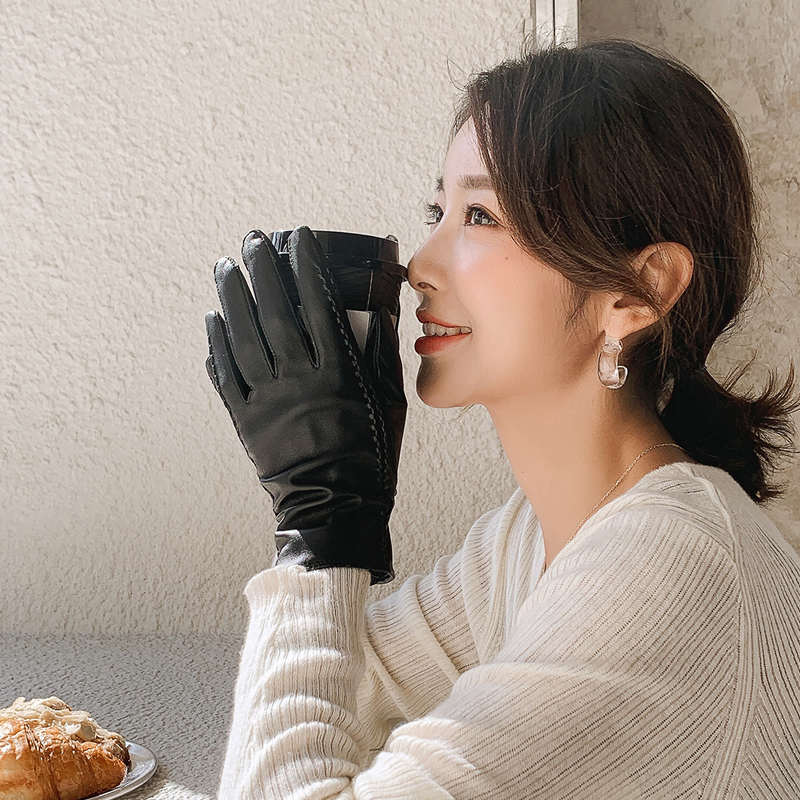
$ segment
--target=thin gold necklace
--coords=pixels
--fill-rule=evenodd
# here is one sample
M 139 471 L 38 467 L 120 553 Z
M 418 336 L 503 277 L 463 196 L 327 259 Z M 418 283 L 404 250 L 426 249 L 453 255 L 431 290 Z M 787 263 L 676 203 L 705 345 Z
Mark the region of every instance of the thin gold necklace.
M 640 458 L 648 452 L 659 447 L 671 446 L 677 447 L 690 455 L 683 447 L 673 443 L 661 443 L 650 447 L 638 455 L 613 486 L 584 518 L 581 522 L 576 530 L 564 544 L 562 548 L 571 541 L 591 515 L 614 490 L 620 483 Z M 539 577 L 541 579 L 546 569 L 546 554 Z

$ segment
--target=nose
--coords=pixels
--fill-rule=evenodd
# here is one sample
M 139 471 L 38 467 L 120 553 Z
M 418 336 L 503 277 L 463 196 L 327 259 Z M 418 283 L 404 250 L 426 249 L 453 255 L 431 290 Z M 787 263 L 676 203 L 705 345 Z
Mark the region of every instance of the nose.
M 418 292 L 428 294 L 440 287 L 443 280 L 443 271 L 436 267 L 436 262 L 430 251 L 431 237 L 417 249 L 407 265 L 407 279 L 410 285 Z

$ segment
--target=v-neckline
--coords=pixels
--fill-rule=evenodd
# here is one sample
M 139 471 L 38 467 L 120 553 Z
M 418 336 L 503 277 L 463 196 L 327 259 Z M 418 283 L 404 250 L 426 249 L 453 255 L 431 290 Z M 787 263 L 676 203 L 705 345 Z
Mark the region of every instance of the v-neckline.
M 553 569 L 553 565 L 567 548 L 575 544 L 590 526 L 603 518 L 603 512 L 612 509 L 629 495 L 658 475 L 660 479 L 662 471 L 667 471 L 671 468 L 678 467 L 680 473 L 687 474 L 688 469 L 690 474 L 692 468 L 719 470 L 720 468 L 698 462 L 693 462 L 682 460 L 677 460 L 659 466 L 645 474 L 634 484 L 617 497 L 602 506 L 589 516 L 575 533 L 572 538 L 568 540 L 554 558 L 550 565 L 544 573 L 541 571 L 546 559 L 541 522 L 537 517 L 537 531 L 541 542 L 542 558 L 534 575 L 538 575 L 537 582 Z

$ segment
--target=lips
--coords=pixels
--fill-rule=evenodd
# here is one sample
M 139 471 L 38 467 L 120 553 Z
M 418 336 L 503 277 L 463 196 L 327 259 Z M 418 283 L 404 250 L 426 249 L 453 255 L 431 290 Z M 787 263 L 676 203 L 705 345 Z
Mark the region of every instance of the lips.
M 437 324 L 443 327 L 451 328 L 470 327 L 465 325 L 461 325 L 457 323 L 446 322 L 433 316 L 426 311 L 418 309 L 416 315 L 420 323 L 425 323 L 427 322 Z
M 467 339 L 472 334 L 468 333 L 463 334 L 436 336 L 425 336 L 421 337 L 415 341 L 415 351 L 420 355 L 424 356 L 439 352 L 456 344 Z
M 423 336 L 415 341 L 415 351 L 420 355 L 432 355 L 467 339 L 472 333 L 460 333 L 462 334 Z M 446 322 L 434 316 L 421 308 L 416 310 L 416 315 L 421 324 L 432 323 L 447 328 L 468 328 L 469 326 Z

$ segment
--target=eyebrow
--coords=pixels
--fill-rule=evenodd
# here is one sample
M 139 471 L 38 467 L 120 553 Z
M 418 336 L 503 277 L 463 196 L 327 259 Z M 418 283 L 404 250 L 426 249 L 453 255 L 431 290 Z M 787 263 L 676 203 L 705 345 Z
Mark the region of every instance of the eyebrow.
M 493 190 L 494 188 L 490 176 L 483 174 L 461 175 L 457 182 L 459 188 L 466 190 Z M 436 192 L 443 191 L 443 176 L 438 176 L 436 183 Z

